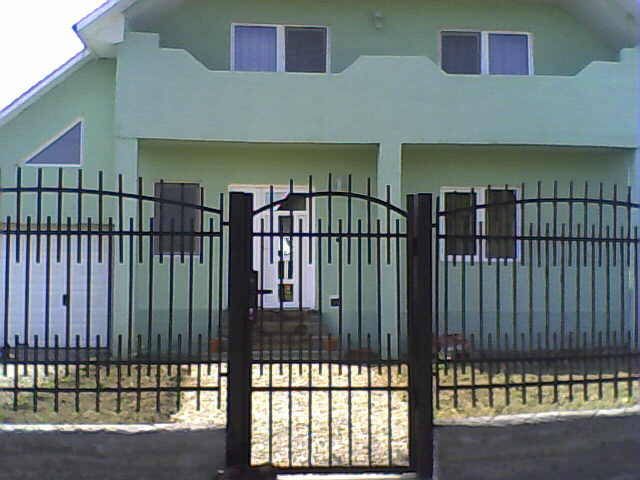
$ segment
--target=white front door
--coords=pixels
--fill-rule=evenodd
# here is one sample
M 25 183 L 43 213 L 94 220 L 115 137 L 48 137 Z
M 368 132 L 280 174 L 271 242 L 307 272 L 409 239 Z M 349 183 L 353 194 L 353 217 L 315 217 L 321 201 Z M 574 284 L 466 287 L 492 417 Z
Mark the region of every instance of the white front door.
M 16 235 L 10 235 L 9 245 L 6 235 L 0 235 L 0 346 L 5 345 L 5 337 L 9 345 L 14 346 L 16 335 L 20 344 L 34 346 L 36 334 L 39 347 L 49 346 L 54 347 L 57 334 L 60 347 L 75 347 L 78 338 L 81 347 L 96 346 L 99 334 L 101 347 L 108 347 L 108 275 L 109 263 L 106 239 L 102 243 L 102 262 L 99 257 L 99 240 L 95 237 L 91 238 L 90 261 L 87 257 L 89 241 L 84 234 L 80 240 L 81 250 L 79 260 L 77 254 L 78 236 L 50 235 L 48 245 L 46 236 L 40 236 L 39 256 L 37 237 L 33 235 L 27 240 L 27 235 L 21 234 L 19 255 L 16 259 L 17 246 Z M 60 243 L 58 258 L 58 239 Z
M 254 228 L 253 255 L 254 270 L 258 272 L 258 288 L 264 292 L 258 300 L 258 306 L 265 308 L 303 308 L 307 309 L 315 308 L 315 278 L 313 257 L 314 241 L 310 242 L 309 237 L 298 234 L 310 232 L 309 213 L 307 209 L 284 211 L 275 207 L 255 216 L 253 224 Z M 284 198 L 288 195 L 290 186 L 274 186 L 272 191 L 268 186 L 245 185 L 229 187 L 233 191 L 242 191 L 254 194 L 254 210 Z M 294 192 L 305 193 L 308 187 L 294 187 Z

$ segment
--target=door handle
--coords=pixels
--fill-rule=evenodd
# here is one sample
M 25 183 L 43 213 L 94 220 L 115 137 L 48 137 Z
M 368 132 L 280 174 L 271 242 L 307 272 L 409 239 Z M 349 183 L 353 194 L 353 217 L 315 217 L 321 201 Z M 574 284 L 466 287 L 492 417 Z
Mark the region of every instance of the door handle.
M 70 306 L 69 305 L 69 295 L 67 294 L 63 294 L 62 297 L 62 305 L 66 307 Z

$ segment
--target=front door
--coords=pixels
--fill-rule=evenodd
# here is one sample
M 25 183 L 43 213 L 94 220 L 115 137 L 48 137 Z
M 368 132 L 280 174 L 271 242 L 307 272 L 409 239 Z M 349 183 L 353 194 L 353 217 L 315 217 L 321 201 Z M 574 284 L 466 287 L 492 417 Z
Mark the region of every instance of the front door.
M 315 280 L 313 258 L 313 244 L 307 236 L 303 237 L 299 233 L 309 231 L 309 211 L 307 207 L 310 200 L 306 200 L 300 205 L 293 205 L 293 210 L 283 210 L 277 205 L 254 217 L 254 225 L 253 256 L 254 270 L 258 272 L 258 285 L 262 293 L 258 301 L 258 307 L 270 309 L 315 309 Z M 290 186 L 239 185 L 230 187 L 230 191 L 242 191 L 254 194 L 254 211 L 278 201 L 286 198 L 290 191 Z M 293 191 L 300 193 L 308 191 L 308 187 L 294 187 Z

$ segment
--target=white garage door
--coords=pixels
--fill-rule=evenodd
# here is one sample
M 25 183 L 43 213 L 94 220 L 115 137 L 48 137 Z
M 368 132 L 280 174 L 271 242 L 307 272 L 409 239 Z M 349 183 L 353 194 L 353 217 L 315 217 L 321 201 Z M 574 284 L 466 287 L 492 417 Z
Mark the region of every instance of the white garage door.
M 4 345 L 6 337 L 10 346 L 14 346 L 16 335 L 19 343 L 34 347 L 36 334 L 40 347 L 55 345 L 55 335 L 59 337 L 60 347 L 75 346 L 79 336 L 81 346 L 108 347 L 108 292 L 109 260 L 107 256 L 107 240 L 102 241 L 103 257 L 99 259 L 99 243 L 97 237 L 91 237 L 91 261 L 87 258 L 89 242 L 88 236 L 60 236 L 60 255 L 58 259 L 58 235 L 50 235 L 48 247 L 46 237 L 41 235 L 39 250 L 36 236 L 21 235 L 19 257 L 16 258 L 17 244 L 16 235 L 0 235 L 0 346 Z M 81 256 L 78 262 L 77 246 L 81 245 Z M 97 335 L 101 337 L 97 346 Z

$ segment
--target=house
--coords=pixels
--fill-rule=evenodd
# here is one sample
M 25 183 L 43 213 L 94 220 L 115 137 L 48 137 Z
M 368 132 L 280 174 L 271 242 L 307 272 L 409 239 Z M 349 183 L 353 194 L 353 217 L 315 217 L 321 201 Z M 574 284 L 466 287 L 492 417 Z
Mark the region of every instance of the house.
M 640 181 L 638 140 L 640 11 L 635 0 L 402 0 L 398 2 L 281 0 L 111 0 L 74 26 L 86 49 L 0 113 L 0 165 L 3 187 L 21 184 L 59 185 L 130 192 L 195 203 L 220 209 L 230 191 L 254 192 L 256 209 L 284 196 L 292 189 L 304 193 L 311 175 L 320 190 L 367 189 L 367 177 L 373 194 L 402 207 L 408 193 L 425 192 L 437 195 L 453 209 L 477 203 L 508 200 L 535 193 L 539 181 L 541 194 L 566 196 L 572 182 L 579 197 L 588 181 L 594 194 L 602 181 L 609 196 L 615 186 L 621 194 Z M 23 194 L 18 212 L 14 193 L 0 198 L 4 230 L 0 264 L 6 295 L 0 313 L 5 320 L 0 343 L 30 343 L 32 335 L 69 345 L 116 346 L 118 336 L 130 350 L 140 334 L 142 344 L 171 343 L 180 332 L 184 336 L 211 335 L 224 309 L 225 253 L 218 255 L 213 270 L 197 258 L 206 244 L 173 245 L 165 238 L 153 249 L 120 244 L 117 256 L 107 240 L 94 236 L 77 246 L 90 218 L 143 225 L 155 218 L 155 227 L 166 232 L 171 222 L 200 222 L 194 211 L 175 208 L 162 212 L 130 202 L 121 211 L 113 197 L 103 206 L 89 196 L 66 203 L 60 216 L 53 197 L 37 211 L 34 192 Z M 285 290 L 263 298 L 265 309 L 281 305 L 323 310 L 335 331 L 337 307 L 353 314 L 355 293 L 340 295 L 327 275 L 321 300 L 313 247 L 296 257 L 304 266 Z M 473 304 L 486 300 L 487 324 L 495 325 L 496 288 L 475 289 L 460 301 L 460 273 L 451 267 L 449 306 L 440 305 L 450 332 L 472 331 Z M 15 242 L 6 256 L 11 229 L 26 230 L 27 216 L 44 220 L 80 233 L 52 237 L 49 247 L 38 244 L 31 252 L 50 247 L 57 255 L 52 267 L 18 256 Z M 440 256 L 465 255 L 482 263 L 492 258 L 520 258 L 515 244 L 486 246 L 484 257 L 466 242 L 450 240 Z M 301 213 L 277 218 L 280 232 L 311 225 L 318 220 Z M 263 288 L 278 292 L 277 267 L 261 266 Z M 388 279 L 374 289 L 375 272 L 364 272 L 372 290 L 387 291 L 395 284 L 393 267 Z M 182 258 L 168 280 L 170 265 L 143 261 L 172 254 Z M 507 208 L 503 224 L 509 230 L 529 222 Z M 89 249 L 118 257 L 113 264 L 81 256 Z M 536 308 L 541 323 L 558 313 L 559 305 Z M 211 237 L 211 249 L 225 251 L 226 237 Z M 631 287 L 625 280 L 610 296 L 617 298 Z M 505 306 L 505 319 L 527 314 Z M 391 317 L 395 307 L 384 300 L 382 310 Z M 490 213 L 471 221 L 494 222 Z M 352 271 L 345 285 L 354 285 L 356 273 Z M 165 333 L 177 321 L 169 341 Z M 545 292 L 534 293 L 543 305 Z M 374 293 L 364 304 L 375 305 Z M 219 312 L 212 326 L 211 311 Z M 221 217 L 214 228 L 223 229 Z

